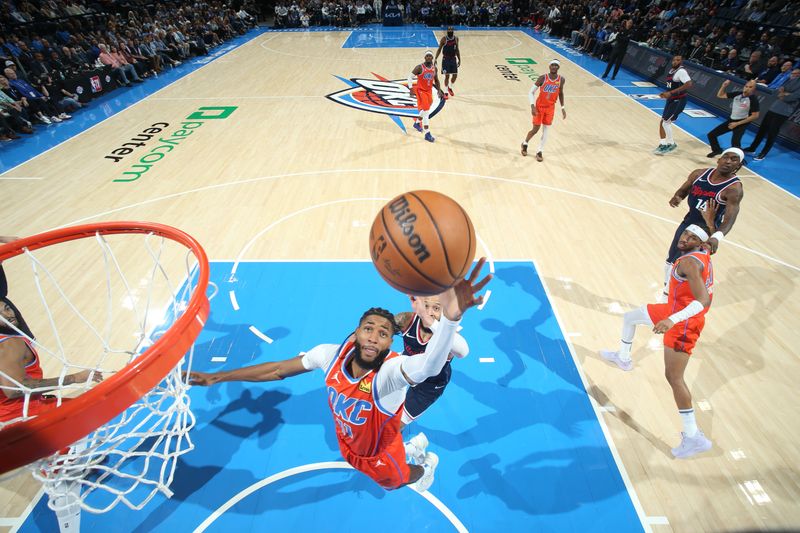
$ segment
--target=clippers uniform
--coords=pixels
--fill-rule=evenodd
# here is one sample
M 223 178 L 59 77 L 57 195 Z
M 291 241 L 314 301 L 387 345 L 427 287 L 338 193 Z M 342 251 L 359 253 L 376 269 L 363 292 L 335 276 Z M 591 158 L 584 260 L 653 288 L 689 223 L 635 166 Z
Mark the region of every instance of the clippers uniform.
M 409 423 L 418 417 L 434 403 L 443 393 L 445 388 L 450 381 L 452 372 L 451 362 L 449 359 L 439 374 L 428 379 L 407 390 L 402 421 Z M 415 314 L 407 329 L 401 334 L 404 345 L 403 355 L 413 356 L 424 352 L 428 341 L 422 342 L 422 322 L 420 317 Z
M 451 39 L 445 36 L 445 43 L 442 49 L 442 74 L 458 74 L 458 67 L 456 59 L 457 37 L 455 36 Z
M 682 254 L 677 247 L 680 236 L 689 225 L 696 224 L 703 227 L 705 223 L 702 214 L 709 199 L 714 199 L 719 205 L 716 216 L 715 223 L 718 227 L 724 219 L 726 203 L 722 198 L 722 192 L 731 186 L 742 181 L 735 175 L 720 183 L 710 183 L 716 171 L 716 168 L 708 168 L 693 183 L 687 198 L 689 210 L 684 219 L 679 226 L 675 234 L 668 253 L 667 262 L 672 263 Z M 710 228 L 712 232 L 715 230 Z
M 687 100 L 687 91 L 673 94 L 668 99 L 662 114 L 662 120 L 673 122 L 677 120 L 680 114 L 685 108 Z M 688 74 L 689 73 L 681 66 L 676 69 L 671 69 L 666 76 L 666 90 L 672 90 L 691 80 Z
M 552 125 L 555 112 L 555 104 L 558 99 L 563 79 L 561 75 L 557 75 L 555 79 L 551 79 L 549 73 L 544 75 L 544 81 L 542 85 L 539 89 L 539 93 L 535 104 L 537 112 L 532 118 L 533 125 Z
M 647 311 L 654 325 L 684 308 L 695 299 L 687 280 L 677 274 L 678 265 L 684 261 L 698 261 L 702 266 L 702 278 L 709 295 L 713 300 L 713 269 L 709 252 L 703 249 L 683 255 L 675 261 L 670 276 L 668 300 L 666 304 L 647 304 Z M 664 334 L 664 346 L 690 355 L 697 341 L 705 323 L 705 315 L 710 307 L 682 322 L 676 324 Z

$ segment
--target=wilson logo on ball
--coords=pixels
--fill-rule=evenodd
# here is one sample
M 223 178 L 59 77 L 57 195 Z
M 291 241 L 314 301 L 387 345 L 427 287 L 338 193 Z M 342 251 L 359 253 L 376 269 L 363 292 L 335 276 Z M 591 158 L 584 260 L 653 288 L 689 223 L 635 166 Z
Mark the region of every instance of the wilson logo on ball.
M 390 211 L 394 216 L 396 222 L 400 225 L 402 233 L 407 239 L 408 244 L 413 249 L 419 263 L 423 262 L 430 257 L 430 253 L 423 242 L 420 236 L 414 232 L 414 223 L 417 219 L 416 215 L 409 209 L 409 203 L 405 196 L 401 196 L 396 200 L 389 204 Z

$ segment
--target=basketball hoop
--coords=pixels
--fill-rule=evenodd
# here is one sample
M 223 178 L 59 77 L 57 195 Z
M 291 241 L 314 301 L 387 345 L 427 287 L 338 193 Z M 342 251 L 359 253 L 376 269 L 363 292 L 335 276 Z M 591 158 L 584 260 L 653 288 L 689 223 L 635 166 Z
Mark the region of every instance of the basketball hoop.
M 194 342 L 204 325 L 209 312 L 209 266 L 205 252 L 194 238 L 175 228 L 161 224 L 134 222 L 109 222 L 63 228 L 0 245 L 0 263 L 21 255 L 30 259 L 34 282 L 9 275 L 11 298 L 32 297 L 36 289 L 50 325 L 53 349 L 37 333 L 35 340 L 24 335 L 36 349 L 46 375 L 58 375 L 58 386 L 44 390 L 4 386 L 5 390 L 16 388 L 26 394 L 21 416 L 0 425 L 0 475 L 26 465 L 50 497 L 49 506 L 58 512 L 79 507 L 92 512 L 104 512 L 120 502 L 139 510 L 159 491 L 169 496 L 177 458 L 193 448 L 188 432 L 194 424 L 183 372 L 189 371 Z M 81 276 L 89 290 L 78 287 L 77 299 L 52 271 L 73 257 L 70 247 L 85 245 L 93 238 L 101 249 L 103 261 L 93 263 L 88 253 L 78 272 L 70 272 L 69 281 Z M 80 353 L 72 354 L 58 325 L 68 320 L 75 324 L 69 332 L 86 329 L 78 342 Z M 67 368 L 104 375 L 101 383 L 66 384 Z M 148 257 L 118 258 L 111 248 L 124 239 L 122 246 L 141 251 L 134 241 L 143 240 Z M 27 409 L 44 393 L 55 395 L 55 407 L 33 416 Z M 76 303 L 94 292 L 107 294 L 105 305 Z M 20 304 L 21 315 L 44 324 L 44 317 Z M 136 333 L 114 331 L 133 323 Z M 45 267 L 41 255 L 50 255 L 52 266 Z M 0 325 L 22 332 L 3 318 Z M 83 346 L 92 341 L 101 346 L 96 350 Z M 68 398 L 70 390 L 82 392 L 78 397 Z M 94 361 L 84 361 L 86 354 L 94 355 Z M 185 278 L 176 285 L 171 277 Z M 130 282 L 137 275 L 139 284 Z

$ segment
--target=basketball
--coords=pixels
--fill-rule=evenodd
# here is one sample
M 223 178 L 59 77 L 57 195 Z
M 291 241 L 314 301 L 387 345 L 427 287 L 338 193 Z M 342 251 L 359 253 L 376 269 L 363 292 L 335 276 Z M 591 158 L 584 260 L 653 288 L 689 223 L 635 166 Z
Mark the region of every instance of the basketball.
M 419 296 L 428 296 L 442 293 L 466 275 L 473 261 L 476 248 L 475 232 L 470 218 L 461 206 L 446 195 L 433 191 L 422 190 L 404 193 L 389 201 L 378 213 L 371 227 L 369 242 L 371 259 L 382 278 L 394 288 L 404 293 Z

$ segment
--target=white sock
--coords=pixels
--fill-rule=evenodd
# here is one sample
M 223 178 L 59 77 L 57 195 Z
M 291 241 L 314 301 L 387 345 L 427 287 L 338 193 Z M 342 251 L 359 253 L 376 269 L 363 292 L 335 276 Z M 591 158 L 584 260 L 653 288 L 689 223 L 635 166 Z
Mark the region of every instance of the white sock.
M 664 122 L 663 125 L 666 135 L 666 144 L 674 144 L 674 140 L 672 130 L 671 123 L 668 122 Z
M 527 148 L 528 147 L 528 143 L 527 141 L 523 141 L 522 143 L 522 147 L 523 146 Z
M 545 145 L 548 134 L 549 128 L 548 126 L 543 126 L 542 129 L 542 134 L 538 150 L 538 152 L 542 152 Z
M 622 332 L 621 336 L 620 347 L 618 354 L 621 360 L 626 361 L 632 360 L 630 354 L 636 326 L 641 324 L 651 326 L 653 325 L 646 306 L 643 306 L 628 312 L 624 315 Z
M 693 437 L 698 433 L 698 429 L 693 408 L 683 410 L 678 410 L 680 415 L 683 423 L 684 432 L 687 437 Z

